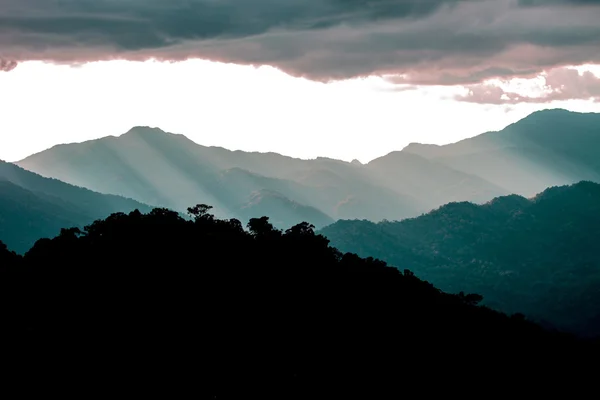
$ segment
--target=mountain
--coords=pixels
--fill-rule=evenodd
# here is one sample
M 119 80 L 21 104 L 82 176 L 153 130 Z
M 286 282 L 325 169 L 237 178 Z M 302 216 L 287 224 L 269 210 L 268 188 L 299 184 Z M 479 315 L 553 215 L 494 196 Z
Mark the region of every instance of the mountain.
M 201 210 L 193 220 L 187 220 L 170 210 L 156 209 L 148 213 L 115 214 L 91 224 L 81 234 L 67 229 L 55 238 L 38 241 L 22 258 L 0 246 L 0 299 L 3 327 L 0 331 L 5 390 L 9 384 L 29 392 L 47 392 L 53 388 L 80 393 L 90 388 L 155 395 L 164 393 L 177 397 L 201 390 L 207 398 L 243 398 L 278 399 L 345 398 L 391 398 L 414 392 L 431 393 L 431 381 L 447 396 L 481 393 L 481 387 L 523 394 L 530 391 L 545 397 L 564 389 L 577 398 L 593 389 L 599 344 L 567 335 L 550 332 L 518 315 L 509 316 L 478 305 L 478 294 L 449 295 L 416 277 L 412 272 L 389 267 L 383 262 L 340 253 L 304 222 L 283 232 L 273 228 L 268 218 L 252 219 L 246 232 L 238 220 L 220 220 Z
M 308 215 L 317 217 L 309 222 L 319 226 L 325 220 L 344 218 L 365 218 L 376 221 L 384 219 L 400 219 L 418 215 L 449 201 L 458 200 L 485 201 L 507 192 L 478 177 L 453 170 L 445 166 L 414 155 L 395 154 L 365 165 L 358 162 L 351 163 L 322 157 L 312 160 L 302 160 L 271 153 L 231 151 L 222 148 L 201 146 L 183 136 L 164 132 L 158 128 L 136 127 L 118 137 L 107 137 L 82 143 L 60 145 L 29 157 L 16 164 L 28 170 L 104 193 L 116 194 L 177 210 L 184 210 L 191 205 L 202 203 L 214 205 L 215 215 L 222 217 L 246 218 L 247 209 L 243 204 L 260 191 L 276 193 L 277 198 L 286 200 L 278 203 L 279 221 L 299 222 L 298 207 L 313 208 Z
M 25 170 L 13 164 L 0 161 L 0 240 L 4 241 L 10 248 L 20 253 L 29 250 L 36 240 L 45 237 L 55 237 L 63 227 L 82 227 L 87 224 L 116 212 L 127 212 L 136 209 L 149 211 L 149 207 L 136 201 L 117 196 L 100 194 L 83 188 L 73 186 L 57 180 L 46 178 Z
M 490 132 L 452 144 L 443 146 L 411 144 L 401 151 L 395 151 L 365 164 L 356 161 L 348 162 L 322 157 L 310 160 L 296 159 L 274 153 L 243 152 L 199 145 L 184 136 L 165 132 L 157 128 L 137 127 L 118 137 L 107 137 L 81 143 L 59 145 L 18 162 L 19 166 L 34 172 L 103 193 L 115 194 L 180 211 L 199 203 L 214 205 L 218 217 L 243 219 L 260 216 L 247 213 L 268 209 L 248 206 L 255 203 L 257 193 L 269 193 L 277 199 L 276 227 L 285 228 L 302 221 L 298 209 L 311 210 L 303 215 L 314 219 L 309 221 L 319 228 L 327 221 L 340 219 L 399 220 L 417 216 L 447 203 L 467 201 L 481 204 L 499 196 L 514 194 L 530 197 L 549 187 L 575 183 L 584 180 L 600 182 L 600 162 L 596 156 L 600 151 L 600 114 L 585 114 L 559 110 L 547 110 L 534 113 L 498 132 Z
M 521 312 L 539 322 L 581 334 L 600 335 L 600 310 L 596 307 L 600 302 L 600 253 L 597 246 L 600 235 L 600 185 L 590 182 L 581 182 L 573 185 L 550 188 L 530 199 L 515 195 L 500 197 L 480 206 L 467 202 L 451 203 L 420 217 L 397 222 L 339 221 L 321 230 L 334 246 L 341 250 L 382 259 L 393 265 L 409 268 L 419 276 L 445 291 L 456 293 L 461 291 L 478 293 L 484 296 L 484 304 L 507 313 Z
M 551 186 L 570 184 L 583 180 L 600 181 L 600 113 L 580 113 L 557 109 L 536 112 L 498 132 L 488 132 L 475 137 L 444 146 L 428 145 L 413 143 L 404 148 L 401 152 L 418 155 L 427 159 L 463 172 L 478 176 L 512 193 L 531 196 Z
M 260 216 L 270 215 L 271 222 L 276 226 L 285 227 L 290 227 L 298 223 L 298 221 L 311 221 L 317 226 L 325 226 L 335 222 L 332 218 L 321 212 L 317 208 L 301 205 L 281 195 L 280 193 L 263 189 L 251 193 L 249 197 L 245 203 L 237 207 L 238 213 L 245 220 Z
M 369 162 L 366 167 L 376 180 L 398 192 L 409 194 L 419 199 L 428 211 L 448 202 L 461 201 L 485 202 L 497 196 L 508 194 L 506 190 L 490 183 L 475 175 L 467 174 L 448 167 L 440 163 L 430 161 L 423 157 L 406 152 L 394 152 Z

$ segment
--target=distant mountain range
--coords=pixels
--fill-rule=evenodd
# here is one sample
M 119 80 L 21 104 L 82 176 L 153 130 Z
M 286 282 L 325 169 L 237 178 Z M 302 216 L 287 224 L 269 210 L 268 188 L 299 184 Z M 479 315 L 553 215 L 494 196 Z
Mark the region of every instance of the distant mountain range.
M 496 197 L 511 194 L 531 196 L 550 186 L 569 184 L 584 180 L 600 182 L 600 114 L 584 114 L 558 110 L 547 110 L 535 113 L 499 132 L 490 132 L 446 146 L 411 144 L 401 151 L 396 151 L 365 164 L 322 158 L 303 160 L 272 153 L 243 152 L 199 145 L 182 135 L 168 133 L 156 128 L 136 127 L 118 137 L 111 136 L 81 143 L 59 145 L 18 162 L 18 166 L 41 175 L 98 192 L 130 198 L 142 203 L 165 207 L 182 212 L 190 206 L 201 203 L 212 205 L 214 214 L 220 218 L 238 218 L 245 224 L 249 218 L 268 215 L 277 228 L 287 228 L 304 220 L 321 229 L 339 219 L 396 220 L 418 216 L 447 203 L 466 201 L 482 204 Z M 106 216 L 105 209 L 97 208 L 98 217 Z
M 60 228 L 81 227 L 92 222 L 97 219 L 104 218 L 112 213 L 130 211 L 135 209 L 150 211 L 150 207 L 139 202 L 118 196 L 101 194 L 80 187 L 76 187 L 54 179 L 46 178 L 23 169 L 13 164 L 0 161 L 0 241 L 4 242 L 11 250 L 22 253 L 30 249 L 37 240 L 44 237 L 53 237 L 60 233 Z
M 489 132 L 445 146 L 427 145 L 413 143 L 406 147 L 403 152 L 415 154 L 432 161 L 466 173 L 476 175 L 498 186 L 509 193 L 531 196 L 551 186 L 569 184 L 584 180 L 600 182 L 600 113 L 578 113 L 559 109 L 536 112 L 498 132 Z
M 473 292 L 483 295 L 485 305 L 509 313 L 521 312 L 538 321 L 562 329 L 589 335 L 600 335 L 600 260 L 598 241 L 600 237 L 600 185 L 590 182 L 581 182 L 574 185 L 549 188 L 531 199 L 515 195 L 499 197 L 481 206 L 466 202 L 448 204 L 423 216 L 398 222 L 339 221 L 318 232 L 330 239 L 332 245 L 342 251 L 354 252 L 363 257 L 376 257 L 393 265 L 410 269 L 419 277 L 448 292 Z
M 490 132 L 446 146 L 414 144 L 365 164 L 322 158 L 302 160 L 271 153 L 252 153 L 198 145 L 182 135 L 171 134 L 155 128 L 136 127 L 120 137 L 108 137 L 82 143 L 59 145 L 13 164 L 0 161 L 0 241 L 19 253 L 27 251 L 38 238 L 56 236 L 63 227 L 83 226 L 116 212 L 149 211 L 154 205 L 185 213 L 187 207 L 202 203 L 211 205 L 217 218 L 239 218 L 245 226 L 249 218 L 267 216 L 275 227 L 285 229 L 303 221 L 312 223 L 341 250 L 380 258 L 394 265 L 406 267 L 444 291 L 481 293 L 487 305 L 508 313 L 523 312 L 541 322 L 564 329 L 600 335 L 600 315 L 592 306 L 600 301 L 600 258 L 595 246 L 600 233 L 600 184 L 600 145 L 600 114 L 581 114 L 558 109 L 536 112 L 499 132 Z
M 136 127 L 120 137 L 107 137 L 82 143 L 59 145 L 18 162 L 19 166 L 37 173 L 100 192 L 125 196 L 149 204 L 155 204 L 181 211 L 197 203 L 212 204 L 217 216 L 246 219 L 257 215 L 275 205 L 279 216 L 276 223 L 286 228 L 307 218 L 318 227 L 326 225 L 337 219 L 395 220 L 415 216 L 452 201 L 485 202 L 495 197 L 512 193 L 530 196 L 550 186 L 573 183 L 583 180 L 600 181 L 600 162 L 596 156 L 600 151 L 600 115 L 575 113 L 562 110 L 538 111 L 499 132 L 490 132 L 446 146 L 411 144 L 401 151 L 396 151 L 365 164 L 322 158 L 302 160 L 271 153 L 231 151 L 222 148 L 201 146 L 181 135 L 168 133 L 156 128 Z

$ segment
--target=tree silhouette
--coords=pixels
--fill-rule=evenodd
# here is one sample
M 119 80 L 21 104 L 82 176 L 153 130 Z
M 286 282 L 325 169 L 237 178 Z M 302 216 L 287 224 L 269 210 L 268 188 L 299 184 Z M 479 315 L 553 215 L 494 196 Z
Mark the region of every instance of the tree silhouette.
M 462 291 L 458 293 L 458 297 L 467 304 L 472 305 L 474 306 L 479 304 L 483 299 L 482 295 L 476 294 L 469 294 L 465 295 Z
M 301 236 L 314 236 L 314 232 L 315 226 L 306 222 L 302 222 L 290 228 L 285 231 L 286 235 Z
M 191 207 L 190 206 L 187 210 L 188 215 L 196 220 L 209 219 L 213 219 L 214 217 L 213 215 L 208 212 L 214 207 L 208 205 L 202 204 L 198 204 L 198 205 Z
M 248 223 L 247 226 L 251 234 L 255 237 L 260 239 L 264 239 L 273 238 L 281 236 L 281 231 L 275 229 L 273 225 L 269 222 L 269 218 L 265 216 L 258 218 L 251 218 Z
M 316 398 L 326 391 L 334 397 L 400 395 L 432 381 L 443 394 L 454 394 L 448 385 L 459 381 L 465 391 L 465 370 L 475 386 L 490 385 L 522 390 L 524 384 L 540 393 L 555 393 L 558 382 L 569 386 L 572 393 L 598 356 L 596 344 L 546 330 L 523 318 L 512 317 L 477 305 L 480 295 L 448 295 L 406 270 L 402 272 L 382 261 L 339 252 L 307 222 L 295 225 L 283 233 L 272 226 L 267 217 L 251 219 L 245 232 L 240 221 L 206 218 L 208 208 L 198 208 L 198 217 L 190 221 L 165 208 L 146 212 L 117 213 L 91 224 L 81 231 L 66 229 L 56 238 L 40 240 L 21 258 L 0 245 L 0 260 L 12 260 L 1 269 L 0 289 L 2 365 L 23 379 L 45 390 L 48 382 L 60 383 L 64 389 L 80 381 L 85 389 L 99 386 L 116 390 L 124 385 L 141 392 L 155 394 L 161 382 L 171 395 L 179 388 L 191 392 L 200 386 L 211 395 L 235 397 L 236 393 L 259 398 Z M 119 383 L 113 376 L 126 377 Z M 526 375 L 526 382 L 516 380 Z

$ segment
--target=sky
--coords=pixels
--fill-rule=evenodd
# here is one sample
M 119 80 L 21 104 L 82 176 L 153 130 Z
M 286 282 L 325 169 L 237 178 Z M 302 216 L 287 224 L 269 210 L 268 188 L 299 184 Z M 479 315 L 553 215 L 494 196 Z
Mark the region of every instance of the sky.
M 445 144 L 491 130 L 497 130 L 543 108 L 564 108 L 575 111 L 600 113 L 600 0 L 141 0 L 3 0 L 0 11 L 0 159 L 15 161 L 59 143 L 77 142 L 126 132 L 133 126 L 150 126 L 185 135 L 199 144 L 251 151 L 273 151 L 300 158 L 328 157 L 366 162 L 415 142 Z

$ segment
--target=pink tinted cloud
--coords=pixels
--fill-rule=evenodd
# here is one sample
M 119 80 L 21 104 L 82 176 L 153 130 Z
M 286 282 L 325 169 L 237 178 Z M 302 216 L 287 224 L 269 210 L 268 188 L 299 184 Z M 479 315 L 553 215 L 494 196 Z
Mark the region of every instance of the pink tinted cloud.
M 70 63 L 117 59 L 137 60 L 154 59 L 175 61 L 194 57 L 237 64 L 273 65 L 292 75 L 319 81 L 337 80 L 370 75 L 398 75 L 393 81 L 400 84 L 437 85 L 474 84 L 493 77 L 531 76 L 549 68 L 600 62 L 600 6 L 598 1 L 582 0 L 525 1 L 521 0 L 386 0 L 374 2 L 369 0 L 201 0 L 130 0 L 126 2 L 110 0 L 51 2 L 44 0 L 3 0 L 0 9 L 0 49 L 6 59 L 18 61 L 35 60 Z
M 8 60 L 0 59 L 0 72 L 8 72 L 12 70 L 17 67 L 18 63 L 17 62 L 12 60 Z
M 549 71 L 545 76 L 544 92 L 537 96 L 524 95 L 509 91 L 505 91 L 501 87 L 491 84 L 479 84 L 468 86 L 469 92 L 465 95 L 456 96 L 456 100 L 482 104 L 497 104 L 538 103 L 549 103 L 555 101 L 561 101 L 574 99 L 591 100 L 596 102 L 600 102 L 600 78 L 588 70 L 580 74 L 576 69 L 570 68 L 560 68 Z

